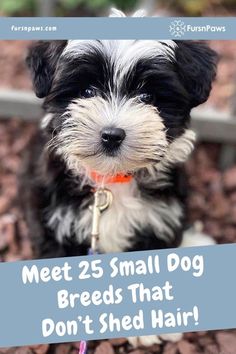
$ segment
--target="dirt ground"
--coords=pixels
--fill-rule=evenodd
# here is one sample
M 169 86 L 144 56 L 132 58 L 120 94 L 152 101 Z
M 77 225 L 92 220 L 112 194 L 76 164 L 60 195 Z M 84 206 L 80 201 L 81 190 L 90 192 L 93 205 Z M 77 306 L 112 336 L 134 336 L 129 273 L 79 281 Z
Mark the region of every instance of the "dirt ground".
M 236 165 L 231 167 L 224 171 L 220 170 L 219 166 L 221 146 L 217 144 L 200 142 L 197 147 L 186 167 L 189 182 L 188 217 L 190 223 L 200 222 L 201 229 L 213 237 L 217 243 L 229 243 L 236 242 Z M 0 120 L 0 260 L 5 262 L 33 258 L 27 229 L 17 204 L 18 197 L 18 174 L 21 168 L 22 160 L 28 142 L 36 128 L 35 124 L 23 122 L 15 117 Z M 132 348 L 125 339 L 117 339 L 106 341 L 89 343 L 88 353 L 103 354 L 125 353 L 142 354 L 146 353 L 175 354 L 236 354 L 236 329 L 227 331 L 213 331 L 193 333 L 186 333 L 183 340 L 176 344 L 166 343 L 148 348 Z M 210 44 L 220 55 L 217 79 L 207 105 L 219 110 L 231 112 L 236 80 L 236 42 L 226 41 L 216 41 Z M 0 44 L 0 88 L 4 87 L 22 89 L 29 89 L 31 84 L 24 67 L 24 59 L 27 42 L 3 41 Z M 73 354 L 78 353 L 78 343 L 54 345 L 42 345 L 32 347 L 10 348 L 0 349 L 0 354 L 6 353 L 11 354 Z

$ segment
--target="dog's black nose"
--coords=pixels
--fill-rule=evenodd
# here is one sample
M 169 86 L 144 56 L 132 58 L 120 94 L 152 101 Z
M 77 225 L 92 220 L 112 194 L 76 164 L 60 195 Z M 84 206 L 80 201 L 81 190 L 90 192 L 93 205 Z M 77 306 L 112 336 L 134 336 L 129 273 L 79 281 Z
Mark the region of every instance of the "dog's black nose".
M 103 146 L 109 149 L 113 150 L 119 147 L 124 139 L 126 135 L 124 130 L 120 128 L 108 127 L 110 128 L 104 128 L 101 132 L 101 137 Z

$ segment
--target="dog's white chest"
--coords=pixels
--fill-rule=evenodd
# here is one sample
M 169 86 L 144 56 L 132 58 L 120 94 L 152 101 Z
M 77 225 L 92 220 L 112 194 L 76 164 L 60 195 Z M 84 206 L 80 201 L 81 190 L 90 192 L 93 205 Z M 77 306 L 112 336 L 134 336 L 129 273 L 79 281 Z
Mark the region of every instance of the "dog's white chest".
M 99 249 L 102 253 L 109 252 L 118 252 L 122 251 L 130 246 L 134 240 L 135 231 L 144 230 L 149 226 L 159 238 L 172 238 L 172 230 L 169 225 L 179 225 L 181 215 L 182 211 L 179 205 L 174 201 L 168 204 L 158 200 L 153 203 L 153 199 L 142 198 L 134 180 L 128 183 L 116 184 L 108 185 L 113 195 L 113 201 L 107 210 L 103 212 L 100 218 L 99 231 L 100 231 L 99 240 Z M 77 224 L 78 235 L 84 239 L 91 236 L 92 215 L 90 210 L 84 210 Z
M 131 240 L 134 233 L 134 229 L 140 229 L 143 219 L 140 219 L 143 212 L 144 206 L 141 199 L 134 182 L 130 182 L 128 183 L 120 183 L 109 185 L 108 187 L 111 191 L 113 195 L 113 202 L 101 215 L 99 225 L 99 250 L 102 252 L 118 252 L 123 250 L 130 245 Z M 78 224 L 77 234 L 85 238 L 90 237 L 91 232 L 92 218 L 91 210 L 83 211 Z
M 99 251 L 103 253 L 110 252 L 120 252 L 130 247 L 134 239 L 135 231 L 143 231 L 145 236 L 145 229 L 151 228 L 157 237 L 161 239 L 171 239 L 173 236 L 173 228 L 179 226 L 182 213 L 181 207 L 174 199 L 168 203 L 161 201 L 142 197 L 137 187 L 135 179 L 128 183 L 114 184 L 107 186 L 111 191 L 113 195 L 113 201 L 109 208 L 103 212 L 100 218 L 99 229 Z M 73 230 L 80 244 L 86 240 L 90 241 L 92 228 L 92 213 L 88 206 L 77 212 L 69 208 L 65 209 L 57 208 L 51 216 L 47 225 L 55 231 L 57 240 L 62 243 L 64 236 L 70 237 Z

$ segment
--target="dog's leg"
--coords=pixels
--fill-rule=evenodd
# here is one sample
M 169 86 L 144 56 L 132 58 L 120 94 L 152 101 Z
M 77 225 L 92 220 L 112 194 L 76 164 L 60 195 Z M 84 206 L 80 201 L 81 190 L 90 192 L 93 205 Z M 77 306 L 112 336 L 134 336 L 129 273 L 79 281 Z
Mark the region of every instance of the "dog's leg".
M 204 246 L 213 245 L 216 243 L 213 238 L 208 235 L 204 234 L 201 230 L 201 227 L 198 227 L 198 224 L 192 228 L 185 231 L 183 235 L 183 239 L 181 244 L 180 247 L 185 247 Z

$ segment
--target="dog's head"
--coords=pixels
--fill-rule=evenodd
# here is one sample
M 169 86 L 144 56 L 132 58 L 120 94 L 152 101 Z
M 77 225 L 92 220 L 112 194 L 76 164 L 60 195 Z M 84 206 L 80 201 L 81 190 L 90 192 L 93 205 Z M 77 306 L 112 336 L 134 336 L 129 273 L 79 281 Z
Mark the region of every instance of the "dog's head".
M 165 156 L 170 145 L 185 132 L 189 122 L 190 109 L 207 100 L 215 74 L 215 53 L 203 43 L 182 41 L 135 40 L 71 40 L 67 41 L 38 42 L 31 47 L 27 59 L 28 65 L 31 69 L 35 91 L 38 97 L 45 98 L 44 107 L 48 113 L 43 123 L 44 128 L 49 134 L 49 147 L 63 157 L 70 168 L 79 171 L 81 166 L 102 174 L 128 173 L 160 162 Z

